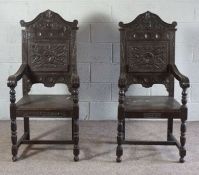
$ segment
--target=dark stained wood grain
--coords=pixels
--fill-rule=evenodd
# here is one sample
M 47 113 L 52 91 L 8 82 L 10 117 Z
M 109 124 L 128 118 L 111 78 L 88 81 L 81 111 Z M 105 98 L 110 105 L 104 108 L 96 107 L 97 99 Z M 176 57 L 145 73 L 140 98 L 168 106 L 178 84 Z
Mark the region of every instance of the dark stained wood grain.
M 148 11 L 136 17 L 132 22 L 125 24 L 122 22 L 119 23 L 120 29 L 120 76 L 118 81 L 119 93 L 118 118 L 118 127 L 117 142 L 118 144 L 116 152 L 117 157 L 116 161 L 120 163 L 123 152 L 122 143 L 133 144 L 139 144 L 146 145 L 150 144 L 169 145 L 175 145 L 178 147 L 180 155 L 180 162 L 184 162 L 184 158 L 186 154 L 185 144 L 186 140 L 185 134 L 186 130 L 187 110 L 187 95 L 186 91 L 189 86 L 189 79 L 180 73 L 175 64 L 175 35 L 177 22 L 170 24 L 165 22 L 157 15 Z M 156 141 L 125 141 L 125 118 L 149 118 L 168 119 L 167 140 L 162 142 Z M 163 84 L 168 92 L 168 96 L 148 96 L 150 97 L 142 96 L 126 96 L 125 92 L 128 91 L 129 86 L 133 84 L 140 84 L 147 89 L 155 84 Z M 173 118 L 178 118 L 182 120 L 181 129 L 180 144 L 173 135 Z M 182 88 L 182 105 L 174 99 L 174 77 L 178 80 L 181 88 Z
M 22 31 L 22 64 L 17 72 L 13 75 L 9 76 L 7 85 L 10 87 L 10 108 L 12 148 L 13 161 L 17 161 L 17 154 L 19 145 L 22 143 L 30 144 L 35 143 L 74 143 L 74 160 L 77 162 L 79 154 L 79 147 L 78 143 L 79 137 L 79 128 L 78 124 L 79 116 L 78 93 L 78 89 L 80 85 L 79 77 L 77 73 L 76 54 L 76 34 L 78 21 L 76 19 L 72 22 L 65 21 L 60 15 L 50 10 L 44 11 L 46 12 L 41 13 L 33 20 L 29 22 L 20 21 L 22 27 L 25 27 Z M 72 118 L 72 134 L 72 141 L 34 141 L 30 140 L 29 117 L 57 117 Z M 41 83 L 47 87 L 51 87 L 58 83 L 66 84 L 71 94 L 66 96 L 67 95 L 29 95 L 32 85 L 37 83 Z M 17 141 L 17 131 L 16 118 L 19 117 L 24 117 L 24 134 L 22 138 Z M 16 104 L 15 91 L 16 84 L 22 77 L 23 85 L 23 97 Z

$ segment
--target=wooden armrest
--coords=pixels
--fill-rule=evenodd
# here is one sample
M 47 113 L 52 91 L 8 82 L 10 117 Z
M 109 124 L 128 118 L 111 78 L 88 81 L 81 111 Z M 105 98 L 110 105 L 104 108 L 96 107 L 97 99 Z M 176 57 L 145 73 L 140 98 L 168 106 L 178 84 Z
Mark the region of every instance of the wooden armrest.
M 22 64 L 18 70 L 15 74 L 8 77 L 7 84 L 8 87 L 16 87 L 17 83 L 17 81 L 18 81 L 22 78 L 26 71 L 27 67 L 27 65 L 26 64 Z
M 170 64 L 169 67 L 169 69 L 173 76 L 179 81 L 180 85 L 182 88 L 186 88 L 190 87 L 190 85 L 188 77 L 187 77 L 180 73 L 181 72 L 177 69 L 176 65 Z

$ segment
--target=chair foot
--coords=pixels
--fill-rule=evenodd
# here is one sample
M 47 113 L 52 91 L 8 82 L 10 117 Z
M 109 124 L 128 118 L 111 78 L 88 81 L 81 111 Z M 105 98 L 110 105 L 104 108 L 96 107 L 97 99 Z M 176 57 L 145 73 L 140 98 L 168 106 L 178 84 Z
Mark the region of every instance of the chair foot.
M 185 162 L 184 158 L 180 158 L 179 161 L 180 163 L 184 163 Z
M 121 162 L 122 160 L 122 158 L 121 158 L 123 154 L 123 149 L 121 145 L 118 145 L 116 151 L 116 156 L 117 156 L 116 160 L 117 162 Z
M 74 156 L 74 160 L 75 162 L 79 161 L 79 156 Z
M 78 145 L 74 145 L 73 153 L 74 155 L 74 161 L 78 161 L 79 159 L 79 154 L 80 150 L 79 152 L 79 146 Z
M 122 158 L 121 157 L 117 157 L 116 160 L 116 162 L 120 163 L 122 160 Z
M 180 148 L 180 157 L 179 161 L 180 163 L 184 163 L 185 162 L 184 158 L 186 154 L 186 150 L 183 146 L 183 148 Z
M 18 156 L 13 156 L 12 159 L 13 162 L 16 162 L 18 158 L 16 157 Z

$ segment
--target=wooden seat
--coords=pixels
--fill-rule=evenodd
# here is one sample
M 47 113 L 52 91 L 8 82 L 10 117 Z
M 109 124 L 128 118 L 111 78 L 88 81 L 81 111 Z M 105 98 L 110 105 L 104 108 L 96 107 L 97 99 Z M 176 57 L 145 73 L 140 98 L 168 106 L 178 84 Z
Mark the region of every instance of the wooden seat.
M 157 113 L 161 112 L 165 113 L 164 112 L 168 113 L 169 112 L 179 112 L 181 107 L 180 103 L 175 100 L 174 98 L 166 96 L 127 96 L 125 99 L 124 103 L 125 107 L 125 112 L 129 113 L 138 112 L 143 112 L 141 113 L 148 112 L 157 112 Z
M 74 161 L 79 161 L 79 113 L 78 94 L 78 90 L 80 83 L 79 77 L 77 73 L 76 48 L 76 34 L 78 21 L 76 19 L 72 22 L 66 21 L 58 14 L 49 10 L 39 14 L 36 18 L 29 22 L 20 21 L 22 27 L 25 27 L 22 31 L 22 63 L 18 71 L 13 75 L 9 76 L 7 85 L 10 87 L 10 108 L 12 148 L 13 161 L 17 160 L 18 147 L 22 144 L 74 144 L 73 152 L 74 156 Z M 29 117 L 72 118 L 72 140 L 32 140 L 30 137 Z M 41 83 L 48 87 L 53 87 L 55 84 L 60 83 L 67 85 L 70 95 L 30 95 L 29 93 L 33 84 L 36 84 Z M 17 125 L 16 118 L 19 117 L 24 117 L 24 134 L 19 140 L 17 137 Z M 22 79 L 23 97 L 16 103 L 15 93 L 15 88 L 19 79 Z
M 120 30 L 120 76 L 118 81 L 119 93 L 117 140 L 117 144 L 118 144 L 116 152 L 117 157 L 116 161 L 121 163 L 123 152 L 122 144 L 160 145 L 175 145 L 179 150 L 180 157 L 179 161 L 184 163 L 184 158 L 186 154 L 185 144 L 186 138 L 185 138 L 187 114 L 187 98 L 186 100 L 187 95 L 186 91 L 189 86 L 189 79 L 180 73 L 175 64 L 175 40 L 176 22 L 169 24 L 165 22 L 158 16 L 150 12 L 146 12 L 136 17 L 132 22 L 124 24 L 123 22 L 119 22 Z M 154 119 L 168 119 L 167 137 L 167 141 L 135 141 L 131 140 L 129 141 L 125 139 L 125 118 L 135 119 L 133 118 Z M 130 96 L 126 95 L 126 91 L 128 91 L 129 86 L 133 84 L 141 84 L 143 87 L 148 88 L 153 86 L 153 84 L 163 84 L 168 93 L 168 96 Z M 173 135 L 173 119 L 180 118 L 181 120 L 181 129 L 180 144 Z M 182 89 L 182 105 L 174 98 L 174 78 L 178 80 L 179 84 Z
M 52 112 L 68 112 L 69 115 L 73 110 L 73 100 L 70 95 L 29 95 L 22 97 L 16 104 L 16 110 L 19 111 L 30 111 L 28 110 L 34 111 L 38 111 L 43 112 L 41 111 Z M 69 116 L 67 117 L 72 117 L 73 116 Z M 66 117 L 68 116 L 64 116 Z M 20 115 L 19 116 L 20 118 Z

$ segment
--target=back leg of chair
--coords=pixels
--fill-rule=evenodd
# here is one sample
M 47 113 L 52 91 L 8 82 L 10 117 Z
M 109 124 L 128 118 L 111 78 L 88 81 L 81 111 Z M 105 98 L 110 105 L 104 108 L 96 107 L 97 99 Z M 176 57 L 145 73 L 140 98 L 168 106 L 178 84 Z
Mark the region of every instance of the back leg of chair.
M 168 118 L 168 122 L 167 135 L 167 141 L 171 140 L 170 135 L 171 134 L 173 133 L 173 118 Z
M 29 119 L 28 117 L 24 117 L 24 133 L 27 133 L 27 135 L 25 139 L 28 140 L 30 140 L 30 132 Z

